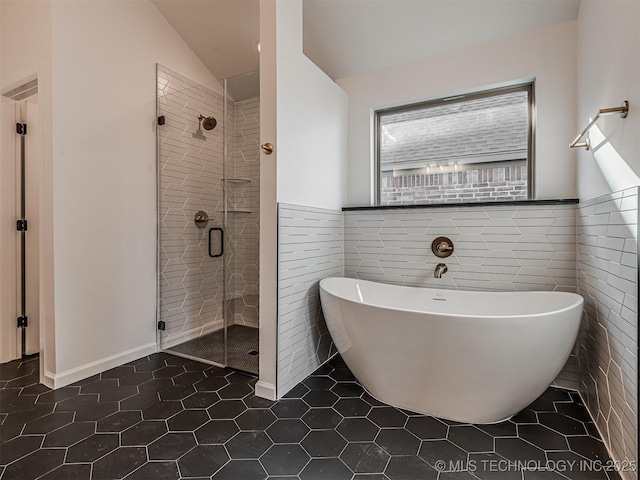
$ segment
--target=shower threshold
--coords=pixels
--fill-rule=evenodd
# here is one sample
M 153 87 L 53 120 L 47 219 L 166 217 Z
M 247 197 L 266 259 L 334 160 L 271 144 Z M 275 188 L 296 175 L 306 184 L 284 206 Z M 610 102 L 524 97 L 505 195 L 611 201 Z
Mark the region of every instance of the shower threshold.
M 224 329 L 219 330 L 166 349 L 166 351 L 185 357 L 202 361 L 219 366 L 224 366 L 258 376 L 259 368 L 259 354 L 254 353 L 259 350 L 259 329 L 242 325 L 233 325 L 227 328 L 227 364 L 224 365 L 224 344 L 223 339 Z

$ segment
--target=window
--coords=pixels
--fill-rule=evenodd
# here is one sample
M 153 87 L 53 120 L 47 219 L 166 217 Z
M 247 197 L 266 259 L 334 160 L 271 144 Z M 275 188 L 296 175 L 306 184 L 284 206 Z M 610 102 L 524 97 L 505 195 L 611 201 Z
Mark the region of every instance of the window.
M 377 111 L 377 204 L 390 205 L 524 200 L 533 196 L 533 82 L 511 87 L 449 97 L 433 101 Z

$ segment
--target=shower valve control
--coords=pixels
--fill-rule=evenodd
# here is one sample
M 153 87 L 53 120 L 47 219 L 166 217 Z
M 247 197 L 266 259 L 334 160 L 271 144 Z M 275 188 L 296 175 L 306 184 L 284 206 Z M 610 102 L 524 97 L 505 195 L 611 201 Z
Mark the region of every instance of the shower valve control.
M 453 253 L 454 249 L 453 242 L 449 238 L 445 237 L 437 237 L 432 243 L 432 251 L 437 257 L 441 258 L 445 258 L 449 256 Z
M 209 219 L 208 214 L 201 210 L 195 213 L 194 219 L 195 225 L 199 228 L 204 228 L 208 225 Z

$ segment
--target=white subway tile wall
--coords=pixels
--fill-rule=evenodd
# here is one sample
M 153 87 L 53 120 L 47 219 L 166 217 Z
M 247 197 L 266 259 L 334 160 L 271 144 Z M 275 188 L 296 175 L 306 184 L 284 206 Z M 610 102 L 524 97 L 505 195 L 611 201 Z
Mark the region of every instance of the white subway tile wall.
M 277 396 L 281 397 L 314 371 L 336 352 L 324 320 L 319 299 L 319 281 L 325 277 L 344 276 L 343 212 L 337 211 L 279 203 L 278 208 L 278 348 Z
M 576 205 L 519 206 L 459 207 L 364 211 L 345 211 L 345 276 L 393 284 L 422 287 L 488 291 L 509 291 L 554 290 L 576 292 Z M 555 385 L 578 389 L 576 359 L 574 353 L 556 380 Z M 431 252 L 431 242 L 438 236 L 447 236 L 454 242 L 454 252 L 449 258 L 439 259 Z M 447 263 L 448 272 L 438 279 L 434 277 L 435 266 L 441 262 Z
M 580 390 L 605 442 L 609 448 L 615 461 L 637 461 L 637 381 L 638 377 L 637 348 L 638 293 L 637 286 L 637 247 L 638 188 L 632 188 L 581 203 L 578 209 L 578 229 L 577 234 L 578 256 L 578 290 L 585 300 L 585 310 L 580 337 L 580 346 L 578 358 Z M 620 472 L 624 479 L 637 479 L 637 472 L 627 471 Z
M 437 288 L 503 291 L 547 290 L 576 291 L 575 268 L 575 253 L 576 205 L 529 206 L 502 206 L 362 211 L 345 211 L 345 263 L 347 276 L 396 284 Z M 431 242 L 438 236 L 447 236 L 453 241 L 455 250 L 451 256 L 445 259 L 438 258 L 431 252 Z M 433 275 L 436 264 L 445 262 L 450 269 L 442 278 L 436 279 Z
M 223 133 L 224 127 L 222 90 L 217 91 L 204 87 L 165 67 L 158 65 L 158 112 L 165 117 L 165 125 L 158 126 L 159 224 L 159 315 L 167 325 L 163 337 L 163 348 L 171 346 L 222 327 L 223 317 L 224 268 L 222 259 L 208 257 L 208 229 L 196 228 L 193 215 L 199 210 L 207 211 L 210 219 L 209 227 L 222 226 L 223 196 L 221 181 L 223 174 Z M 202 132 L 207 141 L 192 137 L 198 128 L 198 115 L 213 116 L 220 123 L 216 129 Z

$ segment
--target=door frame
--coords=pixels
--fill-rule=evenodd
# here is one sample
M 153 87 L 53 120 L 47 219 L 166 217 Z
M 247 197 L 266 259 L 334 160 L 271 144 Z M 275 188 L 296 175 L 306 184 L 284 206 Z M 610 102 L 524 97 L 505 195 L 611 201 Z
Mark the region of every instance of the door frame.
M 15 227 L 17 184 L 17 136 L 15 131 L 19 105 L 17 101 L 9 96 L 2 94 L 0 101 L 0 136 L 0 215 L 3 227 L 0 231 L 0 339 L 0 362 L 5 362 L 20 358 L 21 335 L 16 323 L 18 308 L 17 300 L 18 296 L 17 255 L 18 236 Z
M 0 241 L 0 321 L 0 332 L 5 340 L 0 342 L 0 363 L 23 358 L 23 329 L 17 326 L 17 319 L 21 312 L 21 297 L 22 289 L 18 284 L 20 280 L 20 265 L 21 241 L 15 224 L 19 217 L 21 187 L 20 162 L 22 137 L 25 141 L 25 154 L 35 170 L 28 187 L 36 192 L 37 211 L 41 210 L 41 193 L 43 182 L 43 167 L 44 143 L 42 118 L 38 114 L 40 103 L 40 95 L 36 100 L 36 120 L 28 122 L 27 138 L 19 136 L 16 129 L 18 123 L 22 123 L 28 108 L 26 100 L 38 93 L 38 74 L 33 74 L 0 91 L 0 151 L 2 159 L 0 166 L 0 216 L 3 226 Z M 42 240 L 39 218 L 33 218 L 31 231 L 36 235 L 35 243 L 39 252 Z M 37 339 L 30 338 L 37 345 L 36 350 L 42 352 L 44 342 L 39 334 Z M 42 281 L 39 277 L 35 285 L 40 298 Z M 39 271 L 42 263 L 36 258 L 36 267 Z M 31 319 L 39 324 L 40 315 Z M 35 310 L 39 310 L 41 302 L 39 298 Z M 35 154 L 29 155 L 29 148 L 34 150 Z M 43 367 L 41 373 L 41 381 L 44 377 Z

